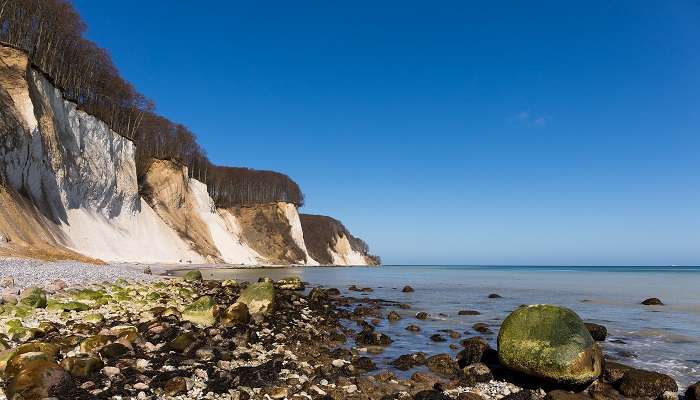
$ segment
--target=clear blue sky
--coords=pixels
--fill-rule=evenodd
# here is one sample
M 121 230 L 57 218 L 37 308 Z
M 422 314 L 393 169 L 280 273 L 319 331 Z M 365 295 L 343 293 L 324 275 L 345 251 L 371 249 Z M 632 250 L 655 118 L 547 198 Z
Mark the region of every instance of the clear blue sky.
M 192 128 L 215 163 L 283 171 L 300 183 L 307 197 L 305 212 L 336 216 L 389 263 L 580 264 L 700 264 L 700 4 L 695 0 L 542 2 L 398 1 L 274 1 L 260 2 L 120 0 L 116 1 L 74 0 L 89 27 L 88 36 L 110 51 L 123 75 L 157 103 L 159 113 Z

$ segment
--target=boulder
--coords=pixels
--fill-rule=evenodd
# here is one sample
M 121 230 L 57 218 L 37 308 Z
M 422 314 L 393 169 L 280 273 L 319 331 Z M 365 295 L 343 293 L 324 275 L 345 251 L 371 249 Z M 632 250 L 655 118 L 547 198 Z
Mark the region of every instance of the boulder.
M 286 290 L 301 291 L 305 290 L 305 286 L 301 279 L 296 276 L 292 276 L 294 277 L 289 277 L 278 280 L 275 284 L 275 287 L 282 290 Z
M 200 271 L 198 270 L 194 270 L 187 272 L 183 277 L 183 279 L 187 282 L 191 282 L 202 281 L 202 275 Z
M 646 305 L 664 305 L 664 303 L 658 298 L 649 298 L 642 301 L 641 304 Z
M 603 325 L 592 323 L 585 323 L 585 326 L 595 341 L 605 341 L 607 336 L 607 328 Z
M 403 293 L 407 293 L 414 292 L 414 290 L 411 286 L 407 285 L 403 287 L 402 291 Z
M 588 384 L 602 374 L 603 360 L 601 351 L 577 314 L 570 309 L 551 305 L 534 305 L 519 308 L 511 313 L 503 322 L 497 339 L 499 360 L 503 366 L 526 375 L 545 379 L 564 384 Z
M 548 392 L 546 396 L 545 395 L 545 400 L 590 400 L 590 397 L 584 394 L 580 393 L 576 393 L 568 391 L 562 390 L 555 390 Z
M 406 371 L 410 369 L 420 365 L 424 365 L 426 361 L 426 356 L 422 353 L 416 353 L 414 354 L 410 354 L 402 355 L 395 360 L 391 362 L 391 365 L 398 369 L 402 371 Z
M 428 313 L 426 312 L 418 312 L 415 317 L 420 320 L 426 320 L 428 317 Z
M 270 282 L 259 282 L 250 285 L 242 291 L 236 303 L 242 303 L 246 305 L 250 314 L 254 316 L 257 315 L 267 315 L 273 311 L 276 291 L 274 285 Z
M 471 364 L 480 362 L 485 351 L 491 347 L 484 338 L 477 336 L 460 341 L 464 349 L 458 353 L 457 357 L 458 363 L 461 368 Z
M 243 303 L 235 303 L 227 308 L 221 315 L 221 324 L 228 327 L 238 325 L 247 324 L 250 320 L 250 316 L 247 305 Z
M 216 319 L 218 315 L 218 307 L 212 296 L 202 296 L 184 308 L 182 315 L 182 320 L 191 322 L 200 326 L 208 327 L 213 325 L 216 323 Z
M 451 400 L 451 398 L 445 394 L 439 391 L 435 390 L 424 390 L 416 393 L 413 397 L 414 400 Z
M 484 334 L 488 334 L 492 333 L 492 332 L 488 325 L 484 323 L 476 323 L 472 325 L 472 328 L 477 332 Z
M 631 397 L 638 397 L 659 398 L 665 392 L 678 392 L 678 387 L 674 379 L 667 375 L 655 372 L 636 369 L 630 369 L 624 373 L 624 375 L 617 385 L 619 390 L 624 396 Z
M 454 375 L 457 370 L 457 366 L 451 355 L 444 353 L 442 354 L 438 354 L 427 358 L 426 362 L 426 366 L 432 371 L 438 374 L 446 376 L 450 376 Z
M 488 295 L 488 298 L 493 299 L 497 299 L 502 298 L 502 296 L 498 294 L 494 293 L 492 293 Z
M 112 342 L 116 337 L 109 335 L 95 335 L 84 340 L 80 344 L 80 351 L 84 353 L 96 353 L 103 347 Z
M 603 377 L 605 381 L 613 385 L 618 383 L 623 377 L 626 372 L 635 368 L 622 364 L 606 360 L 604 364 Z
M 390 311 L 388 314 L 387 319 L 391 321 L 397 321 L 401 319 L 401 316 L 395 311 Z
M 5 393 L 8 399 L 41 399 L 51 397 L 58 394 L 57 392 L 61 390 L 67 390 L 73 386 L 70 375 L 56 363 L 51 361 L 37 361 L 29 364 L 14 377 L 10 381 L 6 388 Z
M 60 365 L 74 377 L 87 377 L 100 371 L 104 366 L 103 362 L 98 358 L 86 355 L 80 355 L 76 356 L 63 358 Z
M 47 298 L 45 292 L 41 288 L 35 287 L 28 287 L 22 291 L 20 296 L 19 303 L 23 305 L 35 308 L 46 308 L 47 304 Z
M 470 385 L 477 383 L 485 383 L 495 379 L 491 371 L 485 364 L 481 363 L 474 363 L 461 368 L 464 375 L 464 380 Z
M 685 392 L 685 400 L 700 400 L 700 382 L 698 382 L 694 384 L 689 386 Z

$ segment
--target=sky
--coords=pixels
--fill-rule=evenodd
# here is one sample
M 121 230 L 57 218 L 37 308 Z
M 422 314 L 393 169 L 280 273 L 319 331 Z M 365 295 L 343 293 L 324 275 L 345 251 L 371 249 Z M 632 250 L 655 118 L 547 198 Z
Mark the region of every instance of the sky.
M 700 3 L 695 0 L 625 1 L 594 0 L 582 2 L 540 1 L 296 1 L 111 1 L 73 0 L 88 26 L 87 36 L 109 51 L 122 75 L 156 103 L 159 113 L 195 132 L 213 163 L 285 172 L 301 185 L 307 200 L 303 212 L 330 215 L 339 219 L 389 264 L 700 265 Z

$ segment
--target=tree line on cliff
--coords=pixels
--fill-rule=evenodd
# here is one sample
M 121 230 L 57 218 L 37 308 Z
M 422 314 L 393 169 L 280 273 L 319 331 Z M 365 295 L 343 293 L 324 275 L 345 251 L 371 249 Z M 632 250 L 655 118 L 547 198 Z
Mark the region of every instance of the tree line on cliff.
M 77 104 L 79 108 L 105 122 L 117 133 L 135 142 L 137 174 L 142 177 L 151 158 L 170 159 L 187 166 L 190 176 L 206 183 L 210 194 L 218 206 L 225 207 L 283 201 L 303 205 L 304 198 L 299 186 L 287 176 L 276 172 L 217 166 L 210 162 L 205 152 L 198 143 L 195 135 L 184 125 L 175 123 L 155 113 L 155 104 L 135 89 L 131 84 L 121 77 L 108 52 L 83 36 L 87 26 L 68 0 L 0 0 L 0 41 L 26 51 L 32 64 L 46 75 L 62 92 L 65 98 Z

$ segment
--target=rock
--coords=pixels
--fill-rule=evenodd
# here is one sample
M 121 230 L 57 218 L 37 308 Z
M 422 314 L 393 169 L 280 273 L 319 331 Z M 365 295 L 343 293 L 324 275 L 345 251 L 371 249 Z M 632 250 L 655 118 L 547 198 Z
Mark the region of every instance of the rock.
M 150 266 L 145 266 L 143 270 L 143 274 L 150 275 L 152 274 L 152 271 Z
M 8 376 L 13 376 L 26 367 L 31 363 L 39 361 L 54 361 L 51 357 L 46 354 L 42 352 L 27 352 L 25 353 L 17 354 L 10 359 L 7 363 L 5 370 L 5 374 Z
M 571 392 L 562 390 L 555 390 L 548 392 L 546 396 L 545 395 L 545 400 L 590 400 L 590 397 L 584 394 Z
M 35 287 L 28 287 L 22 291 L 19 299 L 19 303 L 23 305 L 35 308 L 46 308 L 47 304 L 47 298 L 45 292 L 41 288 Z
M 403 293 L 407 293 L 414 292 L 414 289 L 410 286 L 407 285 L 403 287 L 402 291 Z
M 484 334 L 489 334 L 493 333 L 487 324 L 483 323 L 476 323 L 472 325 L 472 328 L 477 332 Z
M 275 284 L 275 287 L 282 290 L 287 290 L 300 291 L 305 290 L 305 286 L 299 277 L 295 276 L 293 277 L 289 277 L 278 280 Z
M 5 288 L 14 287 L 15 283 L 14 278 L 11 276 L 4 276 L 0 277 L 0 288 Z
M 443 353 L 444 354 L 439 354 L 429 357 L 426 361 L 426 366 L 432 371 L 441 375 L 450 376 L 454 375 L 457 370 L 457 365 L 449 354 Z
M 187 282 L 191 282 L 202 281 L 202 275 L 200 271 L 198 270 L 194 270 L 187 272 L 183 277 L 183 279 Z
M 406 371 L 410 369 L 420 365 L 424 365 L 426 361 L 426 356 L 422 353 L 416 353 L 414 354 L 410 354 L 402 355 L 395 360 L 391 362 L 391 365 L 398 369 L 402 371 Z
M 123 356 L 129 352 L 129 348 L 124 345 L 120 343 L 110 343 L 99 350 L 100 356 L 104 359 L 112 360 L 117 359 Z
M 604 364 L 603 377 L 605 380 L 607 382 L 614 385 L 618 383 L 623 377 L 626 372 L 634 368 L 623 364 L 606 360 Z
M 502 298 L 502 296 L 498 294 L 494 293 L 488 295 L 488 298 L 493 299 L 497 299 Z
M 236 280 L 232 279 L 226 279 L 221 282 L 221 286 L 224 287 L 235 287 L 239 285 L 239 284 Z
M 461 345 L 465 348 L 457 354 L 458 365 L 462 368 L 470 364 L 481 362 L 484 352 L 491 347 L 484 338 L 476 336 L 461 341 Z
M 115 338 L 114 336 L 102 335 L 95 335 L 84 340 L 80 344 L 80 348 L 81 352 L 86 353 L 96 353 L 103 347 L 112 342 Z
M 308 297 L 311 302 L 319 304 L 319 303 L 323 303 L 329 299 L 329 297 L 328 293 L 321 288 L 317 287 L 314 287 L 309 293 Z
M 456 400 L 484 400 L 486 399 L 482 396 L 476 393 L 472 392 L 462 392 L 457 395 Z
M 592 323 L 585 323 L 585 326 L 595 341 L 605 341 L 607 336 L 607 328 L 603 325 Z
M 599 379 L 593 382 L 586 390 L 589 396 L 594 400 L 622 400 L 623 396 L 610 384 L 606 383 Z
M 184 308 L 182 315 L 182 320 L 191 322 L 200 326 L 208 327 L 213 325 L 216 323 L 216 319 L 218 315 L 218 307 L 212 296 L 204 296 L 200 297 L 189 305 Z
M 250 316 L 247 305 L 243 303 L 235 303 L 227 308 L 221 315 L 221 324 L 225 326 L 231 326 L 247 324 L 250 320 Z
M 61 362 L 61 366 L 74 377 L 87 377 L 100 371 L 104 366 L 103 362 L 98 358 L 87 355 L 78 355 L 80 356 L 66 357 Z
M 121 372 L 120 368 L 115 367 L 111 366 L 105 366 L 102 371 L 105 375 L 106 376 L 110 378 L 114 377 L 120 374 Z
M 700 382 L 690 385 L 687 389 L 685 393 L 685 400 L 700 400 Z
M 392 339 L 386 335 L 379 332 L 375 332 L 373 328 L 365 328 L 357 335 L 356 340 L 359 344 L 363 345 L 386 346 L 392 344 Z
M 177 352 L 181 353 L 185 353 L 190 351 L 195 346 L 196 342 L 195 336 L 191 333 L 187 332 L 179 335 L 174 339 L 167 344 L 168 348 Z
M 480 315 L 482 314 L 478 311 L 472 310 L 462 310 L 458 312 L 459 317 L 460 316 L 471 316 Z
M 415 317 L 420 320 L 426 320 L 428 317 L 428 313 L 426 312 L 418 312 Z
M 187 393 L 187 380 L 183 377 L 175 377 L 165 382 L 163 386 L 164 392 L 170 396 L 174 396 Z
M 393 321 L 397 321 L 401 319 L 401 316 L 395 311 L 390 311 L 387 317 L 388 320 Z
M 566 308 L 550 305 L 534 305 L 519 308 L 511 313 L 503 322 L 498 337 L 498 352 L 500 363 L 507 368 L 528 375 L 551 380 L 565 384 L 583 384 L 590 383 L 602 373 L 603 367 L 602 352 L 576 313 Z
M 358 357 L 358 358 L 352 361 L 352 364 L 355 368 L 366 371 L 372 371 L 377 369 L 376 365 L 372 360 L 371 358 L 367 357 Z
M 451 398 L 443 393 L 439 391 L 435 390 L 424 390 L 416 393 L 413 397 L 414 400 L 451 400 Z
M 658 298 L 649 298 L 642 301 L 641 304 L 646 305 L 664 305 L 664 303 Z
M 242 303 L 247 305 L 250 315 L 268 315 L 274 309 L 275 291 L 274 285 L 269 282 L 259 282 L 250 285 L 242 291 L 236 303 Z
M 474 363 L 461 368 L 464 375 L 464 379 L 471 385 L 478 383 L 485 383 L 491 381 L 494 377 L 491 371 L 485 364 L 481 363 Z
M 67 286 L 66 282 L 62 280 L 58 279 L 52 282 L 48 285 L 46 286 L 46 290 L 51 293 L 57 293 L 63 291 Z
M 18 300 L 19 290 L 18 288 L 10 287 L 6 288 L 5 287 L 2 291 L 0 300 L 2 300 L 2 303 L 9 304 L 16 304 Z
M 446 339 L 439 334 L 434 334 L 430 336 L 430 339 L 435 342 L 444 342 L 448 339 Z
M 422 329 L 418 326 L 413 324 L 409 324 L 405 329 L 408 331 L 413 332 L 418 332 Z
M 11 379 L 5 391 L 5 393 L 8 399 L 41 399 L 55 396 L 62 390 L 70 389 L 73 385 L 70 375 L 66 371 L 53 361 L 37 361 L 29 364 L 18 373 L 15 377 Z
M 87 323 L 94 324 L 99 324 L 103 323 L 105 320 L 104 315 L 97 313 L 93 314 L 90 314 L 84 317 L 83 316 L 83 321 Z
M 624 375 L 617 385 L 619 390 L 624 396 L 631 397 L 646 397 L 655 399 L 661 397 L 664 392 L 678 392 L 678 387 L 674 379 L 667 375 L 655 372 L 636 369 L 630 369 L 624 373 Z

